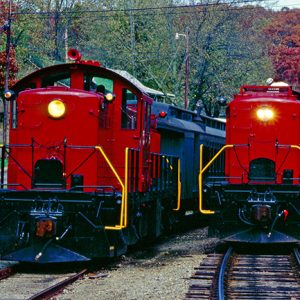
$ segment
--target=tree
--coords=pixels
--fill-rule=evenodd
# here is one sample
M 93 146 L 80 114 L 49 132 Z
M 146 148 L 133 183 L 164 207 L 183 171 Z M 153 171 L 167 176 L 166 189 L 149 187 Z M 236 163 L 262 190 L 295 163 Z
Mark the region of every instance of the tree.
M 191 55 L 191 104 L 190 108 L 195 109 L 199 102 L 202 104 L 207 115 L 214 116 L 218 116 L 220 112 L 219 99 L 223 98 L 230 100 L 239 87 L 244 84 L 257 84 L 267 79 L 266 74 L 272 74 L 272 69 L 268 58 L 265 53 L 263 41 L 261 32 L 262 22 L 267 17 L 267 13 L 264 8 L 251 6 L 239 8 L 228 3 L 224 5 L 200 7 L 197 12 L 198 16 L 193 18 L 190 22 L 192 44 Z
M 23 55 L 27 56 L 32 63 L 35 64 L 35 53 L 38 52 L 38 56 L 45 58 L 47 57 L 46 61 L 64 61 L 66 57 L 66 48 L 68 48 L 68 42 L 69 16 L 73 9 L 76 3 L 81 1 L 71 0 L 40 0 L 36 1 L 28 0 L 26 1 L 20 1 L 19 8 L 20 13 L 22 13 L 22 17 L 19 22 L 19 28 L 22 28 L 24 32 L 23 37 L 23 44 L 27 44 L 27 49 L 23 49 Z
M 82 1 L 68 0 L 18 0 L 19 12 L 22 13 L 14 26 L 15 35 L 20 37 L 18 41 L 17 57 L 22 67 L 19 77 L 24 75 L 39 67 L 65 60 L 66 49 L 76 47 L 82 52 L 83 58 L 98 60 L 106 67 L 125 70 L 134 75 L 147 86 L 175 95 L 173 103 L 183 106 L 185 76 L 184 72 L 187 49 L 190 57 L 189 80 L 189 94 L 190 108 L 195 109 L 197 103 L 202 102 L 208 115 L 218 115 L 219 111 L 218 101 L 220 97 L 231 98 L 241 84 L 256 84 L 263 81 L 273 73 L 261 33 L 261 29 L 269 19 L 269 12 L 260 7 L 248 6 L 239 7 L 236 0 L 217 1 L 204 0 L 199 4 L 195 4 L 196 1 L 172 0 L 157 0 L 154 5 L 152 0 L 86 0 Z M 189 28 L 189 47 L 187 48 L 186 39 L 175 40 L 175 33 L 186 34 Z
M 299 24 L 300 16 L 300 9 L 287 10 L 289 9 L 278 12 L 274 12 L 272 20 L 269 24 L 265 26 L 264 30 L 268 43 L 269 56 L 271 57 L 275 72 L 275 79 L 288 82 L 289 84 L 298 85 L 300 84 L 300 22 Z

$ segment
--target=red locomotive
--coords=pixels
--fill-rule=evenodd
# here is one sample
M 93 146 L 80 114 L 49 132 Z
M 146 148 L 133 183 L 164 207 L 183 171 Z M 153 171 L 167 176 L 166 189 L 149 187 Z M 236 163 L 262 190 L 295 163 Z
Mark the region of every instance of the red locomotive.
M 200 142 L 211 148 L 219 148 L 224 142 L 224 123 L 212 120 L 174 106 L 155 102 L 141 88 L 112 70 L 103 67 L 96 61 L 82 61 L 79 53 L 73 49 L 68 52 L 74 63 L 51 66 L 37 71 L 20 80 L 4 95 L 10 102 L 10 126 L 9 143 L 2 146 L 2 175 L 6 174 L 5 163 L 8 159 L 7 177 L 1 176 L 0 205 L 0 251 L 2 259 L 43 263 L 87 260 L 93 258 L 118 256 L 126 252 L 128 246 L 143 240 L 157 237 L 188 211 L 198 212 L 198 186 L 196 178 L 198 171 L 199 149 Z M 214 121 L 218 126 L 205 125 L 205 120 Z
M 230 241 L 256 243 L 269 243 L 296 242 L 299 237 L 300 215 L 299 193 L 300 175 L 300 95 L 288 86 L 242 86 L 240 92 L 227 107 L 226 144 L 220 151 L 200 172 L 200 180 L 205 193 L 210 199 L 206 213 L 214 214 L 214 228 L 220 231 Z M 206 173 L 213 163 L 221 159 L 225 160 L 225 172 L 222 177 L 213 177 Z

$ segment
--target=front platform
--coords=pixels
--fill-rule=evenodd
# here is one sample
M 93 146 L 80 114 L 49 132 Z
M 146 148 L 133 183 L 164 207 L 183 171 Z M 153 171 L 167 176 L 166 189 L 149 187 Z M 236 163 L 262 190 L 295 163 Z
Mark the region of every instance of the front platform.
M 275 230 L 273 230 L 271 235 L 269 236 L 268 232 L 266 232 L 256 229 L 251 228 L 246 230 L 245 230 L 235 234 L 229 236 L 225 238 L 224 237 L 224 241 L 234 243 L 241 243 L 262 244 L 281 244 L 285 243 L 290 244 L 298 243 L 300 241 L 299 240 Z

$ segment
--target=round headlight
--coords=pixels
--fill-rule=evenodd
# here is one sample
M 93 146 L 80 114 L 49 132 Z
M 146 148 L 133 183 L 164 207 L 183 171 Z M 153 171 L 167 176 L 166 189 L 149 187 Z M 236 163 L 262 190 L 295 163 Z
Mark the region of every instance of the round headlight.
M 65 104 L 60 100 L 52 100 L 48 105 L 48 112 L 51 117 L 56 118 L 60 118 L 64 115 L 66 111 Z
M 273 120 L 275 115 L 273 110 L 269 108 L 263 107 L 264 108 L 259 108 L 256 112 L 257 118 L 261 121 L 265 122 Z
M 4 98 L 8 101 L 14 98 L 14 92 L 10 90 L 6 90 L 4 93 Z
M 116 96 L 112 93 L 106 93 L 105 95 L 105 99 L 108 103 L 112 103 L 110 102 L 114 101 L 115 97 Z

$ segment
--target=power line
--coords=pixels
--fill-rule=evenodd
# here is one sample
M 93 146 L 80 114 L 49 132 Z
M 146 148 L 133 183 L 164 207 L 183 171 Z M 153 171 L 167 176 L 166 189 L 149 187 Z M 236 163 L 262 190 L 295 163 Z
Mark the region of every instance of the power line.
M 232 6 L 232 3 L 221 3 L 217 4 L 202 4 L 201 6 L 202 10 L 189 10 L 196 6 L 183 6 L 169 7 L 174 11 L 163 12 L 159 12 L 156 10 L 162 10 L 166 7 L 154 8 L 134 9 L 139 10 L 131 15 L 133 16 L 144 16 L 151 17 L 149 16 L 170 15 L 190 15 L 200 13 L 205 11 L 203 10 L 209 6 L 216 6 L 215 12 L 243 11 L 261 9 L 261 8 L 268 9 L 268 7 L 260 6 Z M 59 12 L 59 16 L 66 16 L 69 18 L 78 18 L 78 14 L 101 14 L 101 19 L 109 19 L 114 17 L 113 13 L 121 12 L 126 14 L 130 10 L 82 10 L 80 11 L 63 11 Z M 58 13 L 54 11 L 45 11 L 41 12 L 15 12 L 11 14 L 19 17 L 28 15 L 35 16 L 40 19 L 47 19 Z M 266 0 L 261 0 L 257 1 L 252 1 L 234 2 L 234 4 L 244 4 L 254 2 L 266 2 Z M 282 6 L 276 5 L 272 5 L 272 9 L 276 8 L 280 8 Z M 292 7 L 296 4 L 292 4 L 290 5 L 286 5 L 283 7 Z M 98 16 L 96 19 L 94 16 L 94 20 L 98 20 Z M 148 13 L 147 10 L 153 11 Z M 223 6 L 227 4 L 226 8 Z M 183 9 L 189 9 L 184 11 Z M 181 11 L 178 10 L 181 9 Z
M 253 6 L 248 6 L 246 7 L 233 7 L 221 8 L 217 8 L 214 12 L 220 12 L 239 11 L 244 11 L 248 10 L 248 11 L 257 9 L 257 7 Z M 200 11 L 196 11 L 184 11 L 168 12 L 167 15 L 179 16 L 183 15 L 187 15 L 198 14 L 202 12 L 204 12 L 204 10 Z M 140 17 L 145 16 L 147 17 L 164 15 L 167 13 L 163 12 L 155 12 L 149 13 L 143 12 L 145 13 L 136 13 L 132 15 L 136 17 L 138 16 Z M 47 19 L 55 15 L 55 12 L 50 12 L 52 13 L 44 14 L 32 13 L 31 16 L 36 16 L 39 20 Z M 95 17 L 93 19 L 94 21 L 99 20 L 100 17 L 102 21 L 103 20 L 110 19 L 114 17 L 113 15 L 103 14 L 101 16 Z M 78 14 L 81 14 L 81 11 L 77 12 L 72 12 L 69 16 L 68 14 L 68 18 L 78 18 Z M 84 12 L 87 13 L 100 13 L 103 11 L 95 11 L 93 12 L 89 11 Z M 19 19 L 21 15 L 22 16 L 31 15 L 28 13 L 24 14 L 19 14 Z M 63 13 L 61 13 L 62 16 L 67 16 Z
M 60 11 L 59 14 L 67 15 L 71 14 L 82 13 L 115 13 L 122 12 L 120 13 L 133 12 L 145 12 L 163 10 L 175 10 L 184 9 L 199 8 L 216 7 L 220 7 L 226 5 L 236 5 L 253 3 L 262 3 L 267 1 L 265 0 L 235 0 L 237 1 L 227 2 L 208 3 L 204 4 L 183 5 L 173 6 L 150 7 L 142 8 L 138 8 L 116 9 L 104 9 L 90 10 L 68 11 Z M 20 12 L 12 12 L 13 15 L 49 15 L 56 14 L 58 11 L 24 11 Z

